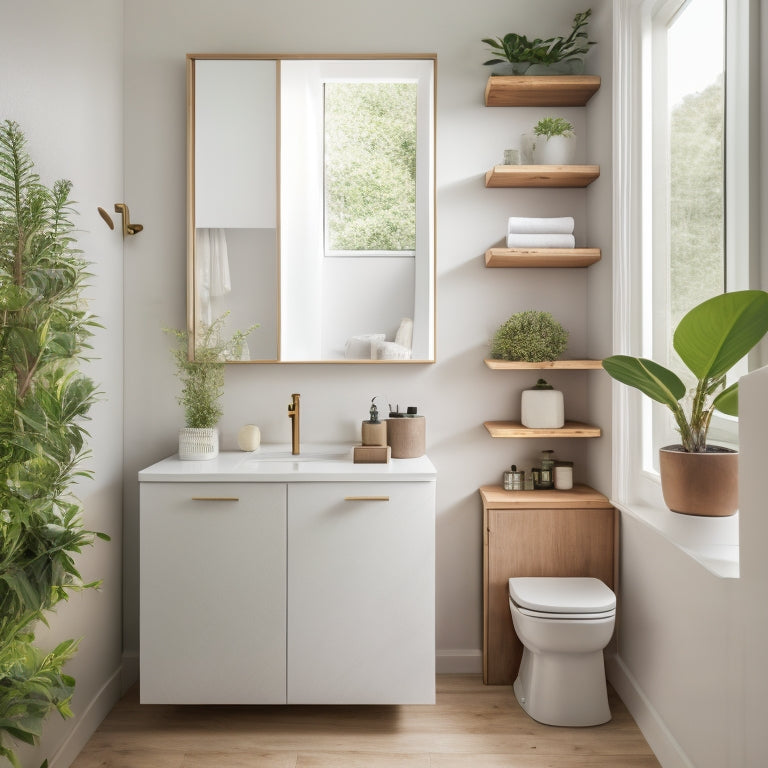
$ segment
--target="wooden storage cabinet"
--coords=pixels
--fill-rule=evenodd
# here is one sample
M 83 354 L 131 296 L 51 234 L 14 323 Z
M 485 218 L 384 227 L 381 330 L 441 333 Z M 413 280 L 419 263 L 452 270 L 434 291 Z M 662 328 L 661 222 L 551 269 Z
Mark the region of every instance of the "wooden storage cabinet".
M 483 551 L 484 625 L 483 670 L 485 683 L 512 685 L 517 673 L 523 649 L 515 634 L 508 603 L 508 579 L 517 576 L 592 576 L 600 579 L 611 588 L 615 589 L 616 565 L 617 514 L 606 497 L 586 486 L 576 485 L 572 491 L 504 491 L 500 486 L 487 486 L 480 489 L 483 505 Z
M 288 703 L 357 703 L 380 704 L 434 703 L 435 690 L 434 537 L 434 483 L 297 483 L 289 486 L 288 647 Z
M 286 486 L 282 484 L 224 483 L 170 483 L 141 483 L 140 556 L 140 670 L 142 703 L 210 704 L 260 704 L 285 703 L 286 624 Z

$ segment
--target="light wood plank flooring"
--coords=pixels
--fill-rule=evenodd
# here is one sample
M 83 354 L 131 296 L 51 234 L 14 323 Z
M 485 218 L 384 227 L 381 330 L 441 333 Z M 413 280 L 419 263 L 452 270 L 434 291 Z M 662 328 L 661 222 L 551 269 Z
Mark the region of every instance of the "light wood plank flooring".
M 71 768 L 661 768 L 620 699 L 610 690 L 612 722 L 595 728 L 558 728 L 541 725 L 530 719 L 518 705 L 510 686 L 484 686 L 479 676 L 453 675 L 438 676 L 436 706 L 193 706 L 139 705 L 137 687 L 131 690 L 113 709 L 73 764 Z

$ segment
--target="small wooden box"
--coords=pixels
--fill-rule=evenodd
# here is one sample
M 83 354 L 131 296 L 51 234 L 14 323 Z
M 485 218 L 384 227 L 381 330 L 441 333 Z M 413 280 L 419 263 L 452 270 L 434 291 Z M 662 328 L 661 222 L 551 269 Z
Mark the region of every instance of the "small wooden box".
M 373 446 L 359 445 L 354 447 L 353 452 L 353 463 L 389 463 L 391 456 L 391 446 Z

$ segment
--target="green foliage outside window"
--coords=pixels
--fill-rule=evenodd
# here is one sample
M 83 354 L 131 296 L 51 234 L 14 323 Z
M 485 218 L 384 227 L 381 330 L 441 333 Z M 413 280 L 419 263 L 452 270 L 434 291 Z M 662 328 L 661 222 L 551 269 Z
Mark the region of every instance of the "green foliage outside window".
M 724 85 L 721 75 L 717 81 L 702 91 L 688 96 L 671 111 L 670 171 L 670 285 L 673 327 L 693 306 L 725 291 L 724 276 Z
M 416 213 L 416 87 L 414 83 L 325 83 L 325 150 L 326 240 L 328 250 L 379 251 L 415 251 Z

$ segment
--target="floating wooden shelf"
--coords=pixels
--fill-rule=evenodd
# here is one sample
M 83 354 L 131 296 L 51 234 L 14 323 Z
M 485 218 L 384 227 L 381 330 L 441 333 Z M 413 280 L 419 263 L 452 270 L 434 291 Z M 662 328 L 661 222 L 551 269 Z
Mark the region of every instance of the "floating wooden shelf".
M 487 82 L 485 92 L 485 106 L 584 106 L 599 88 L 601 81 L 599 76 L 586 75 L 524 76 L 490 76 Z
M 479 489 L 484 505 L 487 509 L 513 509 L 520 508 L 533 509 L 537 508 L 546 509 L 568 508 L 589 509 L 604 509 L 613 508 L 607 497 L 586 485 L 580 484 L 574 484 L 573 488 L 568 490 L 541 490 L 507 491 L 501 486 L 484 486 Z
M 598 165 L 498 165 L 486 173 L 486 187 L 495 188 L 578 187 L 586 187 L 600 176 L 600 170 Z
M 512 361 L 491 358 L 484 361 L 487 367 L 494 370 L 543 370 L 547 369 L 568 370 L 597 370 L 602 369 L 602 360 L 582 359 L 546 361 L 542 362 Z
M 554 248 L 491 248 L 485 252 L 485 259 L 486 267 L 507 267 L 516 268 L 539 267 L 588 267 L 601 259 L 601 250 L 597 248 L 574 248 L 570 249 Z
M 492 437 L 497 438 L 591 438 L 601 437 L 601 428 L 578 422 L 566 421 L 564 427 L 557 429 L 534 429 L 523 426 L 520 422 L 506 421 L 484 421 L 484 426 Z

